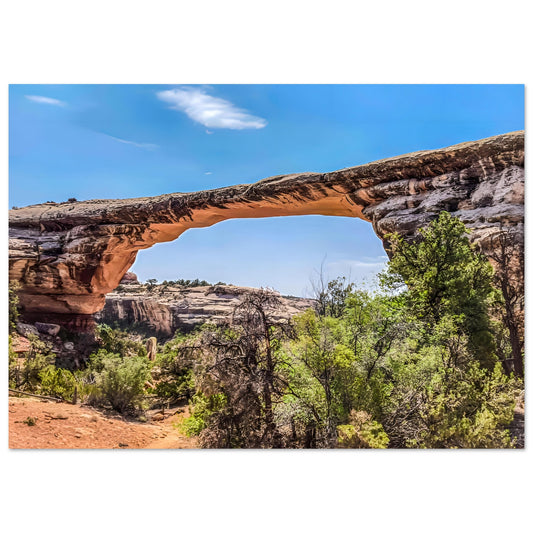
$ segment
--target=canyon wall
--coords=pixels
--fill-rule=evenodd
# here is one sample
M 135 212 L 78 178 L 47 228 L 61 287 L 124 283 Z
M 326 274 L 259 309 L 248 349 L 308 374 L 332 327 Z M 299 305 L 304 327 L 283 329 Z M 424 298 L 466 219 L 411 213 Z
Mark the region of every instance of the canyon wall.
M 386 234 L 396 231 L 409 238 L 445 209 L 460 218 L 471 231 L 471 239 L 488 248 L 497 245 L 494 237 L 503 232 L 522 250 L 524 230 L 524 132 L 520 131 L 440 149 L 413 153 L 327 173 L 303 173 L 271 177 L 255 183 L 193 193 L 177 193 L 145 198 L 38 204 L 9 211 L 9 279 L 21 283 L 20 300 L 24 319 L 59 323 L 73 330 L 89 329 L 93 323 L 93 315 L 104 307 L 105 295 L 113 290 L 135 260 L 138 251 L 158 243 L 177 239 L 186 229 L 210 226 L 226 219 L 302 215 L 352 216 L 371 222 L 387 249 Z
M 228 285 L 189 287 L 158 285 L 149 290 L 140 284 L 122 282 L 118 289 L 107 295 L 104 308 L 94 316 L 98 321 L 112 325 L 114 324 L 144 333 L 153 334 L 163 339 L 173 336 L 176 330 L 188 332 L 205 323 L 219 324 L 231 321 L 232 313 L 243 297 L 256 291 L 258 289 Z M 311 299 L 283 296 L 279 295 L 280 307 L 272 312 L 272 320 L 285 320 L 315 305 L 316 301 Z

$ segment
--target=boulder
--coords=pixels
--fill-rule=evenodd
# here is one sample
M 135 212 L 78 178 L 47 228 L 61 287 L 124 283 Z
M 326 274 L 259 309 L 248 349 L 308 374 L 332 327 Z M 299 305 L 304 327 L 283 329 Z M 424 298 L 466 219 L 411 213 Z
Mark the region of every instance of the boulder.
M 126 272 L 120 281 L 121 286 L 122 285 L 135 284 L 139 284 L 139 282 L 136 274 L 132 272 Z
M 20 323 L 17 323 L 16 330 L 21 336 L 26 337 L 31 334 L 34 335 L 38 335 L 38 331 L 36 327 L 32 325 L 18 322 Z
M 59 333 L 60 329 L 60 325 L 48 323 L 35 322 L 35 327 L 37 328 L 38 332 L 48 335 L 52 336 L 56 336 Z

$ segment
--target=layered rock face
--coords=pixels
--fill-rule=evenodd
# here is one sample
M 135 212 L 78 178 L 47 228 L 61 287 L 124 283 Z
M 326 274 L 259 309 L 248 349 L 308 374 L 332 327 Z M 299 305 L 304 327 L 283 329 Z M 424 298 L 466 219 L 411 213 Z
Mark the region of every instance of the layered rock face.
M 304 173 L 272 177 L 250 185 L 240 185 L 194 193 L 178 193 L 146 198 L 39 204 L 10 211 L 10 280 L 21 282 L 20 302 L 25 319 L 60 323 L 72 329 L 86 329 L 91 326 L 93 314 L 103 308 L 106 294 L 115 289 L 134 261 L 138 251 L 158 243 L 174 240 L 189 228 L 206 227 L 227 219 L 317 214 L 356 217 L 371 222 L 377 235 L 384 240 L 387 234 L 396 231 L 409 238 L 445 209 L 460 218 L 472 230 L 471 238 L 489 247 L 494 244 L 493 236 L 503 231 L 523 250 L 524 194 L 524 132 L 515 132 L 433 151 L 418 152 L 328 173 Z
M 149 332 L 163 338 L 172 337 L 176 330 L 188 332 L 197 326 L 206 323 L 219 324 L 230 321 L 235 307 L 241 302 L 243 297 L 258 290 L 251 288 L 226 285 L 191 287 L 156 286 L 149 293 L 144 286 L 139 284 L 120 284 L 120 291 L 113 291 L 107 295 L 105 305 L 102 311 L 96 313 L 95 318 L 99 321 L 110 324 L 118 323 L 119 325 L 136 326 L 144 333 Z M 274 321 L 287 319 L 315 305 L 315 300 L 303 298 L 279 296 L 280 308 L 271 316 Z

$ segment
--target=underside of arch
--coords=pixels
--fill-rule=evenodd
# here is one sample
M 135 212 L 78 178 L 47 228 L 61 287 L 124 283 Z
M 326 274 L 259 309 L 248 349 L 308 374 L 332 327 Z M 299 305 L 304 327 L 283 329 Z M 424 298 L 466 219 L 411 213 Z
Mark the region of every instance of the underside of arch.
M 21 283 L 20 300 L 25 318 L 53 321 L 74 329 L 88 329 L 92 323 L 92 315 L 103 307 L 106 294 L 115 288 L 135 260 L 138 251 L 158 243 L 176 240 L 186 229 L 206 227 L 228 219 L 309 215 L 350 216 L 370 221 L 378 237 L 384 240 L 389 233 L 397 232 L 409 238 L 445 209 L 462 219 L 471 231 L 471 239 L 480 242 L 493 242 L 495 233 L 507 232 L 523 251 L 524 191 L 524 131 L 502 135 L 432 151 L 418 152 L 328 173 L 303 173 L 272 177 L 255 183 L 193 193 L 178 193 L 146 198 L 38 204 L 10 211 L 10 280 Z

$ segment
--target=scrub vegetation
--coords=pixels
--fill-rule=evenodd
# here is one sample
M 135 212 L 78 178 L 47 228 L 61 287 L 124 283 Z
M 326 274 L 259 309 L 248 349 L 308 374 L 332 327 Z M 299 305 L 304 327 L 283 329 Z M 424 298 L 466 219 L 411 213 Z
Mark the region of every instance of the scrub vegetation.
M 104 325 L 98 327 L 99 346 L 84 368 L 74 371 L 56 367 L 55 357 L 38 338 L 31 339 L 32 349 L 24 358 L 17 358 L 10 347 L 10 387 L 112 408 L 120 412 L 141 413 L 148 403 L 189 402 L 191 416 L 183 422 L 182 429 L 207 448 L 508 448 L 516 445 L 509 432 L 516 404 L 523 395 L 523 325 L 519 311 L 524 297 L 513 290 L 512 279 L 495 275 L 487 259 L 469 243 L 464 225 L 446 212 L 419 233 L 414 242 L 407 242 L 397 235 L 388 236 L 393 255 L 385 271 L 379 275 L 377 291 L 362 290 L 343 278 L 317 283 L 316 307 L 288 320 L 274 319 L 280 301 L 272 291 L 263 290 L 250 294 L 235 308 L 231 321 L 224 326 L 205 325 L 187 336 L 180 333 L 158 349 L 154 361 L 147 357 L 144 342 Z

